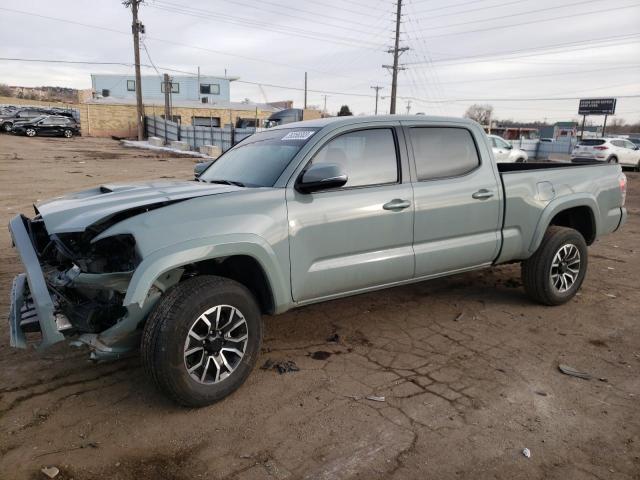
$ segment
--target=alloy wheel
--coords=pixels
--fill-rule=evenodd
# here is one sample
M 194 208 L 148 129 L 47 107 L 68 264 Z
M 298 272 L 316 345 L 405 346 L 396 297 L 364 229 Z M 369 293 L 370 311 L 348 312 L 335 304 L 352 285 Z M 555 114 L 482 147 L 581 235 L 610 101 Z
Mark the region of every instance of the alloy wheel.
M 200 384 L 215 384 L 230 376 L 242 361 L 247 347 L 249 333 L 246 320 L 241 312 L 235 307 L 228 305 L 217 305 L 207 310 L 198 317 L 189 329 L 184 346 L 184 364 L 190 376 Z
M 572 244 L 564 244 L 556 253 L 551 264 L 550 275 L 551 283 L 558 292 L 563 293 L 571 289 L 578 278 L 580 271 L 581 260 L 578 248 Z

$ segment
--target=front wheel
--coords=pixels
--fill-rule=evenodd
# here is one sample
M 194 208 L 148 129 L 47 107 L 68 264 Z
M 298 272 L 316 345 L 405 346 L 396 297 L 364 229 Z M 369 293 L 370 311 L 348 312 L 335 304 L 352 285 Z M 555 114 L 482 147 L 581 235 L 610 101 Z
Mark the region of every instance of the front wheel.
M 6 122 L 2 124 L 2 127 L 3 131 L 8 132 L 6 133 L 11 132 L 12 128 L 12 124 L 10 122 Z
M 577 231 L 570 228 L 555 226 L 550 226 L 547 231 L 537 251 L 528 259 L 522 263 L 522 279 L 526 293 L 534 300 L 546 305 L 559 305 L 565 303 L 575 296 L 585 277 L 588 263 L 588 253 L 586 243 L 583 236 Z
M 29 129 L 26 129 L 25 134 L 30 137 L 32 137 L 36 136 L 37 133 L 35 129 L 31 128 L 27 128 Z
M 262 339 L 262 322 L 260 310 L 254 297 L 244 286 L 230 279 L 212 276 L 198 276 L 180 283 L 165 294 L 154 308 L 145 325 L 141 344 L 142 364 L 158 388 L 180 404 L 191 407 L 200 407 L 214 403 L 228 396 L 242 385 L 255 365 L 260 351 Z
M 73 131 L 69 129 L 65 129 L 63 133 L 64 137 L 69 138 L 73 137 Z

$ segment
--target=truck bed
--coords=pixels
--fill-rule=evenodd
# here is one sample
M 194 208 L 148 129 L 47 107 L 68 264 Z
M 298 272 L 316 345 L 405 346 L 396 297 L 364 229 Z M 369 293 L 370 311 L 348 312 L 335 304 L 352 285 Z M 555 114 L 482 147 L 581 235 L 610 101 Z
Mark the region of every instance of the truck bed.
M 501 263 L 529 258 L 536 249 L 545 230 L 539 226 L 549 225 L 559 212 L 571 208 L 587 208 L 591 210 L 596 228 L 596 238 L 616 230 L 623 219 L 624 211 L 621 207 L 620 179 L 622 178 L 622 170 L 618 164 L 578 164 L 555 162 L 528 162 L 526 163 L 498 163 L 497 167 L 502 181 L 504 194 L 503 241 L 501 250 L 496 263 Z M 588 243 L 594 239 L 586 239 Z

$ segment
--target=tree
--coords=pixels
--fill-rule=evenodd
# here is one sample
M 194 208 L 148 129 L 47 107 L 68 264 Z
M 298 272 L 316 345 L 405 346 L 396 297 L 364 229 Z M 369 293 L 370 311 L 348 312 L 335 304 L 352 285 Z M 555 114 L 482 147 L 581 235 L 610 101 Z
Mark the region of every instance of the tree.
M 13 93 L 11 89 L 8 85 L 4 84 L 0 84 L 0 96 L 4 96 L 8 97 L 13 96 Z
M 342 105 L 337 115 L 338 116 L 352 116 L 353 114 L 347 105 Z
M 486 104 L 472 104 L 467 110 L 464 115 L 464 117 L 471 119 L 475 121 L 484 126 L 489 124 L 493 111 L 493 106 Z

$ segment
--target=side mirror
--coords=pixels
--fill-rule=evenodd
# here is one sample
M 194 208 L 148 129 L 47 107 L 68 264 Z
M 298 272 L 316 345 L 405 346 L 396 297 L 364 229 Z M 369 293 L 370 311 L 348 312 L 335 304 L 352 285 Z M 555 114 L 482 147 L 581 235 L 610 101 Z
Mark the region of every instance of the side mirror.
M 348 179 L 347 175 L 343 172 L 341 166 L 334 164 L 312 164 L 298 179 L 296 186 L 296 190 L 302 193 L 310 193 L 318 191 L 342 187 L 347 183 Z
M 201 162 L 197 163 L 194 167 L 194 176 L 196 179 L 214 162 L 212 161 L 209 161 L 205 162 Z
M 507 150 L 511 150 L 513 149 L 513 145 L 511 144 L 507 144 L 507 146 L 505 147 Z

